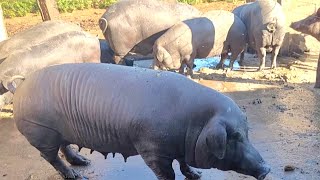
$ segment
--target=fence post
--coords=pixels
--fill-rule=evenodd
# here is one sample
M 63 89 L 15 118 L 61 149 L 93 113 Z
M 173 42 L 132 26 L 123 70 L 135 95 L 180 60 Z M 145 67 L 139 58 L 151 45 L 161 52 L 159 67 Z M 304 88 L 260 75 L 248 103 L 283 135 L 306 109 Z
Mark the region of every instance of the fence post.
M 0 42 L 6 39 L 7 39 L 7 33 L 4 21 L 4 18 L 2 8 L 0 3 Z
M 38 6 L 40 10 L 41 16 L 43 21 L 46 21 L 54 19 L 58 17 L 59 13 L 56 2 L 56 0 L 37 0 Z

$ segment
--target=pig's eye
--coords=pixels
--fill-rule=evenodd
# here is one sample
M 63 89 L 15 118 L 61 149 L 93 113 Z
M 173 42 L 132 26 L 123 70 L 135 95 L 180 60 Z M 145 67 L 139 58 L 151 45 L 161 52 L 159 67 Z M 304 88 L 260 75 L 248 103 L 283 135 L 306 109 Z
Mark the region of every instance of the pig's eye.
M 243 138 L 240 132 L 236 132 L 231 135 L 231 139 L 238 141 L 243 141 Z

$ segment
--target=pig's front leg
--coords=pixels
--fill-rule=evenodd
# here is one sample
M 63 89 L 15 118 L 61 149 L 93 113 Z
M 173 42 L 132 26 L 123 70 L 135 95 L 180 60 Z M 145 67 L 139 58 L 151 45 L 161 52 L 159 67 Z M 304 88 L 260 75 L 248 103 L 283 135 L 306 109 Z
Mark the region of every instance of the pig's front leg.
M 175 178 L 175 174 L 173 169 L 172 166 L 173 159 L 163 156 L 152 153 L 148 153 L 146 154 L 141 154 L 142 157 L 145 162 L 152 170 L 155 174 L 159 180 L 174 180 Z
M 197 171 L 192 168 L 187 164 L 186 163 L 183 159 L 178 159 L 178 161 L 180 165 L 180 170 L 185 177 L 191 180 L 195 180 L 200 178 L 201 176 L 201 172 L 199 171 Z

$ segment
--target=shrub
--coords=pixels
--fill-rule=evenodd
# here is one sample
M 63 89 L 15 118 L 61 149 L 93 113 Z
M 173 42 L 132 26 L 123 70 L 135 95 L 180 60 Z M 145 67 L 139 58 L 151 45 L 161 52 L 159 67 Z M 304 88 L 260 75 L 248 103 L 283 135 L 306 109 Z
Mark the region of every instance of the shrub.
M 36 1 L 34 0 L 18 0 L 14 1 L 10 0 L 1 0 L 0 2 L 2 6 L 4 17 L 19 17 L 24 16 L 28 13 L 34 13 L 38 11 L 38 7 Z
M 95 8 L 104 9 L 113 4 L 118 1 L 116 0 L 92 0 L 92 7 Z
M 90 0 L 57 0 L 57 4 L 59 12 L 71 12 L 75 10 L 78 10 L 89 9 L 87 8 L 91 7 L 92 1 Z

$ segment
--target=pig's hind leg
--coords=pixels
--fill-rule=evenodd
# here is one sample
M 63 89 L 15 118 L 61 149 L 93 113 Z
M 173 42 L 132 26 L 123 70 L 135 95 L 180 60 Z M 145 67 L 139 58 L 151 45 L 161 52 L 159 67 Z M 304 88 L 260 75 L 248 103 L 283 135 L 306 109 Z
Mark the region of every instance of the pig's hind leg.
M 77 172 L 70 168 L 65 165 L 65 164 L 58 155 L 59 147 L 60 149 L 61 144 L 63 144 L 63 140 L 59 132 L 58 132 L 51 128 L 47 127 L 44 126 L 31 121 L 27 121 L 21 120 L 17 123 L 17 126 L 19 130 L 26 138 L 30 144 L 40 151 L 40 155 L 48 162 L 60 173 L 61 173 L 64 178 L 70 179 L 74 179 L 80 175 Z
M 276 68 L 276 60 L 280 50 L 280 46 L 273 46 L 273 48 L 271 58 L 272 62 L 271 63 L 271 67 L 272 69 Z
M 222 52 L 220 61 L 217 65 L 216 68 L 219 69 L 224 69 L 224 63 L 228 55 L 228 53 L 223 53 Z
M 86 166 L 90 164 L 90 160 L 87 159 L 76 152 L 72 149 L 70 145 L 65 145 L 65 144 L 60 146 L 60 151 L 65 155 L 66 159 L 70 164 L 75 165 L 82 166 Z

